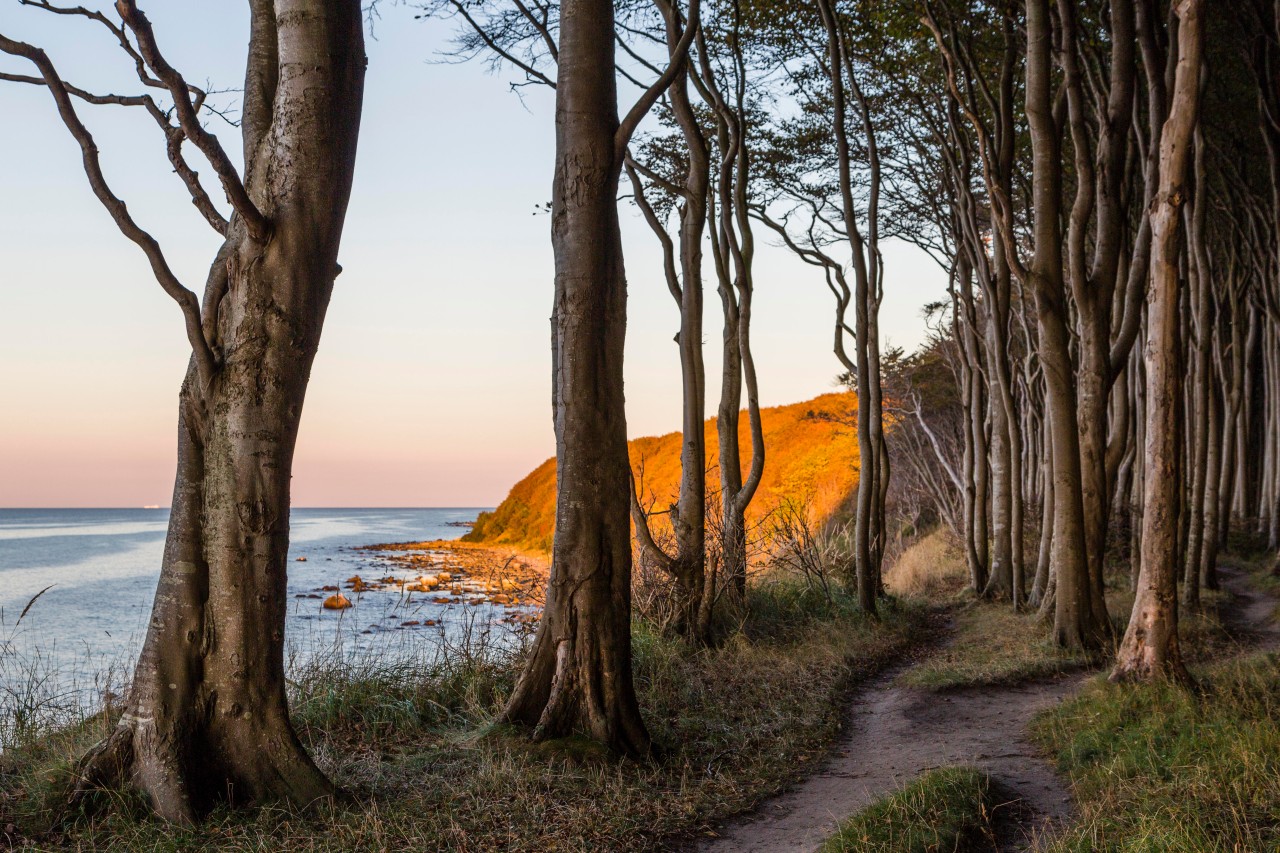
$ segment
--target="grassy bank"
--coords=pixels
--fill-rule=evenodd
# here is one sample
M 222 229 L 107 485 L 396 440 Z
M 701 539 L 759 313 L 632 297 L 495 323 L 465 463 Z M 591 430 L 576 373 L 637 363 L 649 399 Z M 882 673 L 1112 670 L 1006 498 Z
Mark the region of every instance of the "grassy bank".
M 1273 653 L 1244 653 L 1224 624 L 1233 611 L 1224 609 L 1219 619 L 1211 609 L 1202 614 L 1184 614 L 1179 628 L 1196 684 L 1191 691 L 1171 684 L 1113 685 L 1096 678 L 1077 697 L 1037 719 L 1032 733 L 1071 781 L 1081 818 L 1051 849 L 1055 851 L 1158 851 L 1172 853 L 1208 853 L 1280 849 L 1280 657 Z M 1254 587 L 1275 594 L 1274 556 L 1255 548 L 1241 548 L 1222 557 L 1221 564 L 1245 571 Z M 1229 593 L 1206 593 L 1206 604 L 1230 609 Z
M 904 685 L 932 690 L 1012 684 L 1081 669 L 1092 661 L 1085 655 L 1064 652 L 1052 643 L 1046 626 L 1034 610 L 1015 612 L 1006 602 L 995 603 L 974 598 L 968 587 L 968 573 L 960 546 L 941 528 L 927 535 L 905 550 L 895 565 L 886 573 L 885 583 L 893 592 L 916 600 L 948 603 L 952 609 L 954 631 L 946 646 L 903 674 L 899 680 Z
M 1009 605 L 978 601 L 966 605 L 955 614 L 955 636 L 947 646 L 901 676 L 900 683 L 925 689 L 942 690 L 969 687 L 1008 685 L 1082 669 L 1090 665 L 1092 659 L 1084 654 L 1065 651 L 1056 646 L 1049 637 L 1046 627 L 1034 612 L 1014 612 Z
M 69 761 L 100 735 L 108 721 L 99 716 L 74 727 L 41 736 L 0 757 L 0 830 L 9 821 L 30 846 L 146 850 L 189 849 L 216 846 L 221 850 L 381 850 L 398 848 L 472 850 L 646 850 L 709 831 L 714 823 L 778 791 L 820 757 L 838 730 L 849 687 L 902 654 L 925 629 L 923 609 L 886 606 L 878 624 L 862 618 L 843 595 L 830 604 L 791 584 L 763 584 L 752 592 L 751 617 L 718 648 L 700 651 L 637 626 L 635 640 L 637 686 L 647 721 L 666 754 L 648 765 L 618 760 L 581 741 L 531 745 L 520 734 L 491 725 L 518 668 L 513 654 L 466 643 L 419 661 L 380 664 L 376 659 L 324 661 L 296 675 L 294 708 L 301 734 L 320 764 L 344 790 L 341 799 L 305 814 L 273 808 L 247 813 L 216 812 L 199 830 L 179 830 L 148 820 L 140 804 L 124 796 L 100 817 L 55 820 Z
M 1079 822 L 1052 848 L 1058 851 L 1161 851 L 1165 853 L 1205 853 L 1280 849 L 1280 662 L 1275 655 L 1261 654 L 1194 669 L 1201 688 L 1193 693 L 1169 684 L 1118 686 L 1099 681 L 1088 686 L 1078 697 L 1042 717 L 1034 727 L 1034 736 L 1054 757 L 1060 770 L 1070 777 L 1081 814 Z
M 884 798 L 842 824 L 838 832 L 824 844 L 820 853 L 935 853 L 939 851 L 990 851 L 996 848 L 995 813 L 1001 804 L 987 776 L 978 770 L 966 767 L 948 767 L 929 772 L 902 789 Z

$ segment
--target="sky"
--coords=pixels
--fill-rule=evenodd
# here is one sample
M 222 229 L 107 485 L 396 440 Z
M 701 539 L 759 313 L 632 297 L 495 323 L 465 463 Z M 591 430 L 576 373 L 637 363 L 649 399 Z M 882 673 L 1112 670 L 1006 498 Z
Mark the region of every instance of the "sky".
M 512 94 L 514 75 L 445 60 L 452 23 L 415 20 L 408 6 L 385 6 L 367 46 L 369 65 L 355 182 L 339 258 L 341 265 L 305 405 L 294 468 L 293 499 L 298 506 L 493 506 L 518 479 L 554 452 L 550 402 L 550 324 L 553 278 L 549 217 L 535 213 L 552 196 L 553 92 L 528 88 Z M 0 82 L 0 507 L 167 506 L 175 468 L 177 394 L 189 353 L 178 308 L 157 285 L 140 250 L 121 235 L 89 189 L 76 147 L 43 88 Z M 796 261 L 764 233 L 758 235 L 753 340 L 763 405 L 792 403 L 832 390 L 839 367 L 831 351 L 833 303 L 819 272 Z M 108 180 L 139 223 L 157 238 L 182 282 L 198 292 L 220 239 L 199 216 L 164 156 L 163 139 L 149 117 L 135 108 L 77 106 L 96 138 Z M 670 432 L 681 424 L 676 307 L 663 282 L 658 246 L 635 209 L 624 201 L 622 214 L 629 292 L 626 370 L 627 424 L 632 437 Z M 144 1 L 164 54 L 192 82 L 216 90 L 240 86 L 247 40 L 247 4 L 193 0 Z M 0 33 L 44 47 L 65 79 L 92 89 L 131 94 L 140 87 L 105 29 L 5 2 L 0 10 Z M 884 245 L 886 275 L 881 334 L 890 344 L 912 348 L 925 336 L 919 306 L 944 296 L 945 277 L 931 259 L 904 242 Z M 718 303 L 709 291 L 706 317 L 707 375 L 718 376 Z M 210 124 L 234 158 L 239 156 L 238 130 L 214 118 Z M 17 59 L 1 56 L 0 70 L 31 74 Z M 212 171 L 189 145 L 188 158 L 208 178 Z M 708 412 L 714 412 L 718 384 L 709 381 Z

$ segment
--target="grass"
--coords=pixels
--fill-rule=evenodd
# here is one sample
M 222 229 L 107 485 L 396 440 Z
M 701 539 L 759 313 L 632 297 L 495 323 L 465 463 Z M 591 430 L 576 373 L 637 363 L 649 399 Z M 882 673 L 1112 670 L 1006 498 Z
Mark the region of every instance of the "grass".
M 0 834 L 10 822 L 29 848 L 140 850 L 382 850 L 400 848 L 456 850 L 654 850 L 711 830 L 715 823 L 780 790 L 823 755 L 841 725 L 843 703 L 852 685 L 901 655 L 923 630 L 923 609 L 886 604 L 878 623 L 861 617 L 846 596 L 822 600 L 795 583 L 769 583 L 753 588 L 750 618 L 715 649 L 696 649 L 637 625 L 634 638 L 636 685 L 651 732 L 666 751 L 662 760 L 643 764 L 619 760 L 577 740 L 531 745 L 521 734 L 491 724 L 517 673 L 518 658 L 509 652 L 464 645 L 421 660 L 381 664 L 377 659 L 325 660 L 296 674 L 293 704 L 300 734 L 316 759 L 345 792 L 341 799 L 306 812 L 268 808 L 245 812 L 217 811 L 196 830 L 178 830 L 148 819 L 138 801 L 125 795 L 100 815 L 58 820 L 57 809 L 69 762 L 99 736 L 110 722 L 103 714 L 58 730 L 0 755 Z
M 1082 818 L 1051 849 L 1055 851 L 1147 851 L 1165 853 L 1207 853 L 1280 849 L 1280 659 L 1263 653 L 1194 669 L 1201 688 L 1193 693 L 1169 684 L 1115 686 L 1097 680 L 1077 697 L 1037 719 L 1033 734 L 1070 778 Z
M 1091 662 L 1087 656 L 1063 652 L 1050 641 L 1047 628 L 1033 612 L 1015 612 L 1006 604 L 974 599 L 968 589 L 968 572 L 961 549 L 950 534 L 940 527 L 907 548 L 885 575 L 885 585 L 892 593 L 924 602 L 947 602 L 954 615 L 954 635 L 948 644 L 898 678 L 903 685 L 933 690 L 955 689 L 965 687 L 1006 685 L 1081 669 Z
M 955 689 L 965 687 L 1007 685 L 1081 669 L 1090 664 L 1090 658 L 1083 654 L 1064 651 L 1052 642 L 1044 625 L 1033 612 L 1016 612 L 1006 605 L 975 600 L 955 614 L 955 635 L 951 643 L 902 675 L 899 680 L 904 685 L 935 690 Z
M 968 574 L 962 553 L 950 534 L 941 527 L 908 546 L 884 575 L 885 586 L 892 594 L 936 601 L 952 598 L 967 586 Z
M 1081 851 L 1154 851 L 1176 853 L 1208 853 L 1280 849 L 1280 657 L 1273 653 L 1245 654 L 1214 612 L 1229 599 L 1227 594 L 1205 592 L 1205 612 L 1180 616 L 1180 636 L 1196 685 L 1191 691 L 1169 683 L 1112 685 L 1098 677 L 1073 699 L 1037 718 L 1031 733 L 1070 779 L 1082 818 L 1049 849 L 1058 853 Z M 1220 562 L 1246 571 L 1252 583 L 1274 594 L 1280 587 L 1271 573 L 1275 558 L 1247 540 L 1236 540 Z
M 921 600 L 948 601 L 954 615 L 954 635 L 949 643 L 898 678 L 903 685 L 932 690 L 1011 685 L 1079 671 L 1103 664 L 1114 654 L 1114 648 L 1104 648 L 1093 654 L 1065 651 L 1051 641 L 1048 623 L 1034 610 L 1015 611 L 1005 603 L 974 599 L 966 589 L 967 577 L 962 554 L 944 532 L 936 531 L 909 548 L 886 576 L 886 584 L 894 591 Z M 1226 593 L 1202 590 L 1203 612 L 1181 614 L 1179 628 L 1185 654 L 1194 661 L 1214 659 L 1237 648 L 1213 612 L 1226 598 Z M 1128 565 L 1117 565 L 1108 578 L 1107 606 L 1114 628 L 1113 640 L 1118 643 L 1133 606 L 1133 596 L 1128 587 Z
M 986 774 L 970 767 L 944 767 L 925 774 L 907 786 L 882 799 L 843 823 L 837 832 L 821 847 L 821 853 L 972 853 L 996 850 L 994 814 L 1000 803 Z

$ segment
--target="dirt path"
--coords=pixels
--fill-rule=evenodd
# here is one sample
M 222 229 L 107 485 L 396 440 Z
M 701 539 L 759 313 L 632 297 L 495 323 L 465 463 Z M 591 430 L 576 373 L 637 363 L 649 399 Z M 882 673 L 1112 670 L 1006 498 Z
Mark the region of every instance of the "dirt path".
M 855 700 L 844 736 L 824 765 L 795 788 L 724 828 L 722 836 L 705 841 L 697 848 L 705 853 L 778 853 L 816 850 L 834 831 L 838 823 L 931 769 L 963 763 L 984 770 L 1011 799 L 1006 820 L 997 820 L 1006 850 L 1032 850 L 1036 839 L 1071 820 L 1073 807 L 1067 785 L 1027 740 L 1026 731 L 1030 718 L 1073 694 L 1090 675 L 1085 673 L 1008 687 L 987 687 L 938 692 L 900 686 L 894 680 L 913 664 L 905 664 L 865 684 Z M 1252 587 L 1243 571 L 1226 567 L 1220 570 L 1221 583 L 1235 598 L 1222 617 L 1251 649 L 1280 649 L 1280 626 L 1273 621 L 1276 599 Z
M 1014 830 L 1020 841 L 1013 849 L 1029 845 L 1031 836 L 1071 817 L 1071 802 L 1066 786 L 1026 740 L 1024 733 L 1030 718 L 1076 691 L 1085 674 L 1009 687 L 970 688 L 941 692 L 898 686 L 893 682 L 906 667 L 897 668 L 866 684 L 852 710 L 846 735 L 821 769 L 792 790 L 765 804 L 760 810 L 726 827 L 722 835 L 701 845 L 700 850 L 717 853 L 781 853 L 785 851 L 814 851 L 832 833 L 839 822 L 931 769 L 960 763 L 984 769 L 1003 790 L 1016 791 L 1022 802 Z
M 1280 624 L 1276 620 L 1277 601 L 1274 597 L 1250 584 L 1246 573 L 1241 569 L 1229 566 L 1220 566 L 1218 572 L 1221 586 L 1233 595 L 1231 606 L 1220 611 L 1219 618 L 1238 639 L 1252 651 L 1257 650 L 1269 651 L 1280 649 Z

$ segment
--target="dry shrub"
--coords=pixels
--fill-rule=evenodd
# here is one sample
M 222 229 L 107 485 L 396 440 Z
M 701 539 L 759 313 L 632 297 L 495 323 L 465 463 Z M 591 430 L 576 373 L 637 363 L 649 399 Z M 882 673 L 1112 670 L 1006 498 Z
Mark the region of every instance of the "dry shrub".
M 815 514 L 809 504 L 788 501 L 782 503 L 773 514 L 769 536 L 772 568 L 784 574 L 798 578 L 810 592 L 819 594 L 828 604 L 833 602 L 837 592 L 839 577 L 852 574 L 853 556 L 852 546 L 853 536 L 852 523 L 822 525 L 814 521 Z
M 892 567 L 884 573 L 884 582 L 887 589 L 897 595 L 931 598 L 945 597 L 953 594 L 964 587 L 967 581 L 967 571 L 962 554 L 949 532 L 942 528 L 938 528 L 906 548 Z
M 636 618 L 665 635 L 675 635 L 683 614 L 682 591 L 669 571 L 648 557 L 633 537 L 632 608 Z M 742 603 L 729 593 L 723 571 L 723 507 L 720 490 L 709 485 L 704 509 L 705 529 L 705 569 L 717 622 L 739 627 L 743 616 Z M 745 530 L 748 584 L 758 582 L 774 568 L 771 561 L 776 533 L 774 527 L 775 512 L 755 520 L 748 514 Z M 644 509 L 650 520 L 650 534 L 660 550 L 669 556 L 677 553 L 677 543 L 669 522 L 654 523 L 655 516 L 661 515 L 648 506 Z

